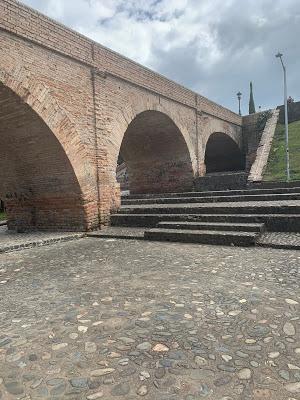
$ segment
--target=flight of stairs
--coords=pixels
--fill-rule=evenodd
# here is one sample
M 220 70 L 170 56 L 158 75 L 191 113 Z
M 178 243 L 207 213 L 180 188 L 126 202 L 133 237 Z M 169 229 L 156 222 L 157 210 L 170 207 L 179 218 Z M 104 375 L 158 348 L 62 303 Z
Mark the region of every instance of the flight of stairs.
M 122 198 L 122 206 L 119 212 L 111 216 L 111 225 L 115 227 L 125 227 L 130 228 L 137 227 L 144 228 L 144 239 L 155 240 L 242 246 L 251 246 L 255 245 L 260 236 L 264 231 L 281 232 L 300 232 L 300 187 L 279 187 L 277 188 L 269 188 L 206 192 L 193 192 L 127 196 Z

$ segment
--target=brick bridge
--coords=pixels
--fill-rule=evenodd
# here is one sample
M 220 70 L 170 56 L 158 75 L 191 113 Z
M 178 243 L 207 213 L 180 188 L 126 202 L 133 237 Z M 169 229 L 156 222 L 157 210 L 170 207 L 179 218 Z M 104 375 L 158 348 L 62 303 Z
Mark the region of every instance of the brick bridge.
M 0 0 L 0 154 L 0 196 L 6 203 L 10 228 L 33 227 L 47 229 L 91 230 L 108 223 L 111 211 L 118 209 L 120 202 L 120 190 L 116 178 L 116 170 L 119 153 L 126 163 L 130 180 L 130 188 L 133 193 L 162 192 L 191 189 L 195 178 L 208 172 L 243 169 L 242 118 L 229 110 L 94 42 L 13 0 Z

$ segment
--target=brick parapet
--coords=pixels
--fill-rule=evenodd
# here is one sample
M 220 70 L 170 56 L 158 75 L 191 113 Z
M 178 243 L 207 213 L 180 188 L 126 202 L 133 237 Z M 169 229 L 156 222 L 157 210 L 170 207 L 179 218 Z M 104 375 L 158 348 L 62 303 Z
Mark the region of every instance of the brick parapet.
M 34 10 L 14 0 L 0 0 L 0 29 L 8 31 L 25 39 L 33 42 L 69 57 L 87 65 L 108 73 L 120 78 L 141 86 L 180 103 L 229 122 L 240 125 L 242 121 L 240 116 L 200 95 L 133 61 L 95 42 Z

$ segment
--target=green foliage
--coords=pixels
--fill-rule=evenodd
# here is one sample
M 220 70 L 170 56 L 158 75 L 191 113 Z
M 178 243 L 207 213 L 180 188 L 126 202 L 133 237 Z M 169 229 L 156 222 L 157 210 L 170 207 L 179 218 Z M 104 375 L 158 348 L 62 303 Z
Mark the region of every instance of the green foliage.
M 266 110 L 268 111 L 261 112 L 258 117 L 256 124 L 256 130 L 260 132 L 264 130 L 267 121 L 272 115 L 272 111 L 270 110 Z
M 255 107 L 254 99 L 253 94 L 253 86 L 251 81 L 250 84 L 250 91 L 249 108 L 249 114 L 252 114 L 256 112 Z
M 267 167 L 264 176 L 263 180 L 268 181 L 285 181 L 286 179 L 285 137 L 285 129 L 283 124 L 278 124 L 275 133 L 269 158 Z M 291 180 L 300 180 L 300 121 L 297 121 L 289 124 L 289 141 L 290 163 L 290 170 Z
M 6 214 L 4 212 L 0 212 L 0 221 L 3 220 L 7 219 L 6 218 Z

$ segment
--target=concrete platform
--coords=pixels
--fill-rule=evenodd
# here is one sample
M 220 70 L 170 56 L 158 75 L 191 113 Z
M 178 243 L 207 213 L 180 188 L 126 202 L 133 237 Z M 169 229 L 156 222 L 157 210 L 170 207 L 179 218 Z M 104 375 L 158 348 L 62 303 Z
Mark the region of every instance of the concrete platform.
M 141 204 L 125 205 L 121 207 L 119 214 L 151 214 L 167 213 L 170 214 L 192 214 L 196 213 L 201 214 L 233 214 L 237 213 L 242 214 L 300 214 L 300 200 L 283 200 L 281 201 L 271 201 L 267 202 L 263 201 L 252 202 L 254 201 L 236 202 L 204 203 L 194 203 L 172 204 L 153 204 L 145 205 Z
M 229 193 L 227 195 L 213 196 L 204 196 L 176 197 L 167 197 L 144 199 L 125 199 L 121 201 L 124 206 L 128 205 L 159 204 L 175 204 L 198 203 L 219 203 L 223 202 L 230 203 L 230 202 L 237 203 L 251 201 L 256 202 L 260 201 L 261 202 L 279 201 L 288 200 L 292 201 L 295 200 L 300 200 L 300 190 L 296 193 L 265 194 L 243 194 L 233 195 Z
M 194 222 L 184 221 L 178 222 L 180 221 L 169 222 L 164 221 L 158 223 L 157 226 L 158 228 L 173 229 L 180 229 L 201 230 L 224 231 L 233 231 L 256 232 L 262 232 L 264 229 L 264 224 L 254 223 L 230 223 L 222 222 L 224 223 L 202 222 Z
M 155 228 L 154 229 L 146 230 L 144 235 L 146 240 L 164 241 L 168 241 L 188 243 L 208 244 L 215 245 L 245 246 L 254 246 L 256 242 L 256 238 L 258 237 L 258 233 L 254 232 L 241 232 L 227 231 L 205 230 L 176 229 L 171 229 Z
M 194 213 L 185 214 L 169 213 L 162 212 L 164 213 L 141 214 L 127 214 L 123 213 L 117 214 L 111 216 L 111 222 L 113 226 L 142 227 L 154 227 L 159 223 L 163 221 L 171 221 L 196 222 L 233 223 L 237 224 L 242 223 L 264 223 L 269 231 L 290 232 L 300 232 L 300 214 L 257 214 L 253 213 L 249 214 L 239 214 L 235 213 L 229 214 L 221 214 L 217 213 L 213 214 L 207 213 L 208 214 Z
M 121 200 L 142 199 L 168 198 L 175 197 L 204 197 L 219 196 L 238 195 L 236 196 L 247 195 L 271 194 L 292 193 L 300 193 L 300 189 L 299 185 L 294 187 L 267 188 L 259 188 L 236 190 L 229 190 L 207 191 L 199 191 L 185 192 L 169 193 L 151 194 L 129 195 L 123 196 Z

